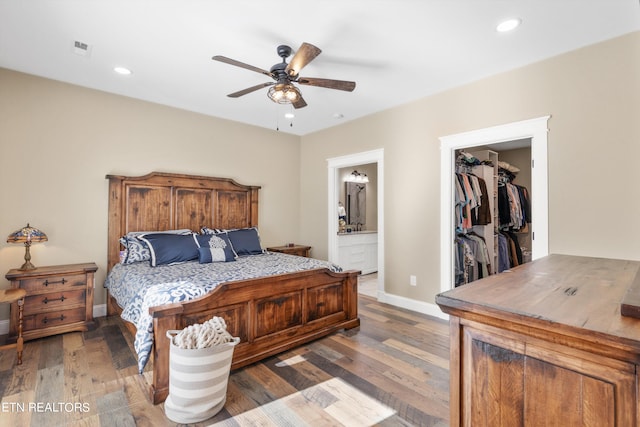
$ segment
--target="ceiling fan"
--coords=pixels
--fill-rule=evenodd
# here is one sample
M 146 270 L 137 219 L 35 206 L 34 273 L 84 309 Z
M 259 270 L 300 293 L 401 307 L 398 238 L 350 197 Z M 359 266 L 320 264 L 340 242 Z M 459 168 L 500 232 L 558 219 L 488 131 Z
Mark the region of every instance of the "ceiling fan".
M 307 105 L 299 90 L 293 83 L 340 90 L 352 92 L 357 84 L 351 81 L 304 77 L 298 76 L 301 70 L 321 53 L 321 49 L 308 43 L 303 43 L 288 64 L 286 60 L 292 53 L 291 47 L 284 45 L 277 46 L 277 53 L 282 58 L 282 62 L 273 65 L 269 71 L 235 60 L 219 55 L 213 56 L 211 59 L 260 73 L 272 78 L 275 82 L 268 82 L 257 85 L 229 94 L 228 97 L 236 98 L 266 87 L 271 86 L 267 94 L 272 101 L 282 104 L 292 104 L 294 108 L 301 108 Z

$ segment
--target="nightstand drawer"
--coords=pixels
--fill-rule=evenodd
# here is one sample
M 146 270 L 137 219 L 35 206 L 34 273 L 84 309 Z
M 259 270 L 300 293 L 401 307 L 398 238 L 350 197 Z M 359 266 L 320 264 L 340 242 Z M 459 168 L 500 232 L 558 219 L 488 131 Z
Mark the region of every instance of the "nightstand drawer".
M 34 278 L 22 280 L 20 282 L 20 287 L 31 293 L 36 292 L 48 292 L 63 289 L 70 289 L 75 287 L 86 288 L 86 274 L 73 274 L 69 275 L 64 275 Z
M 86 320 L 86 311 L 85 307 L 79 307 L 75 309 L 33 314 L 24 316 L 24 326 L 26 330 L 31 331 L 38 329 L 50 328 L 56 326 L 69 324 L 78 322 L 82 322 Z
M 76 290 L 71 290 L 38 294 L 26 297 L 24 307 L 24 314 L 27 315 L 49 311 L 59 311 L 67 308 L 80 306 L 85 307 L 85 299 L 86 293 L 84 289 L 78 289 Z

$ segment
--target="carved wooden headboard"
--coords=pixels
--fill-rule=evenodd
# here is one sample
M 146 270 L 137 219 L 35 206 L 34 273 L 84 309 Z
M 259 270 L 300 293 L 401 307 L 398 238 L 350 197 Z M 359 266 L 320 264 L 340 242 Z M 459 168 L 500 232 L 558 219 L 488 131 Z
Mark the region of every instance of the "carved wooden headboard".
M 108 269 L 118 262 L 120 249 L 119 238 L 128 232 L 135 231 L 158 231 L 187 228 L 197 231 L 203 226 L 228 229 L 258 226 L 258 194 L 259 186 L 247 186 L 239 184 L 231 179 L 156 172 L 147 175 L 138 177 L 110 175 L 105 176 L 109 181 L 108 242 Z

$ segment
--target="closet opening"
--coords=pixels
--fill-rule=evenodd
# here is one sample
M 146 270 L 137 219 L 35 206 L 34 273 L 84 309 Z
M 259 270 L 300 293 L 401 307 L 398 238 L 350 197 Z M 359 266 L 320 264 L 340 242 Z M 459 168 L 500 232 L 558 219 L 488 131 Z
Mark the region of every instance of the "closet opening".
M 491 275 L 500 273 L 532 260 L 532 235 L 531 230 L 532 218 L 530 189 L 531 185 L 531 138 L 483 146 L 455 150 L 454 205 L 454 224 L 455 228 L 454 251 L 454 286 L 460 286 Z
M 456 283 L 456 251 L 454 246 L 456 237 L 455 186 L 456 160 L 461 152 L 475 151 L 484 160 L 493 152 L 497 153 L 497 160 L 508 161 L 510 156 L 518 154 L 517 150 L 525 148 L 528 143 L 529 160 L 516 160 L 529 165 L 518 165 L 519 171 L 515 182 L 526 186 L 530 196 L 530 219 L 518 240 L 518 246 L 521 251 L 522 261 L 526 262 L 548 255 L 548 200 L 547 123 L 550 116 L 542 117 L 441 137 L 441 250 L 440 287 L 443 292 L 453 288 Z M 494 249 L 494 255 L 487 255 L 487 259 L 493 257 L 500 248 L 490 244 Z M 522 251 L 522 243 L 527 247 L 530 241 L 530 250 Z M 498 175 L 492 181 L 498 189 Z M 498 263 L 499 259 L 493 261 L 492 272 Z M 494 233 L 495 239 L 499 239 L 498 233 Z M 518 143 L 526 146 L 517 147 Z M 528 171 L 531 178 L 526 177 Z

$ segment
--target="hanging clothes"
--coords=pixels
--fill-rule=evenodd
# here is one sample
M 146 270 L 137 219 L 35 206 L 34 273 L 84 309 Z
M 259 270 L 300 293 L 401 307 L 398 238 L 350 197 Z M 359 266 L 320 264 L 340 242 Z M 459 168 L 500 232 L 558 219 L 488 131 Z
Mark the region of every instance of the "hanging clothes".
M 455 286 L 459 286 L 489 276 L 492 272 L 492 268 L 487 246 L 485 240 L 480 236 L 474 233 L 458 234 L 455 240 Z
M 511 267 L 510 258 L 510 248 L 508 240 L 506 236 L 501 233 L 497 233 L 498 243 L 498 261 L 497 272 L 500 273 L 507 270 Z
M 531 213 L 529 199 L 529 193 L 525 187 L 513 184 L 511 181 L 515 175 L 511 172 L 507 173 L 501 170 L 499 179 L 498 190 L 499 228 L 502 230 L 511 230 L 511 231 L 523 229 L 527 224 L 531 222 Z
M 490 195 L 484 178 L 494 177 L 495 169 L 490 172 L 482 168 L 475 169 L 483 163 L 463 151 L 458 157 L 454 182 L 455 214 L 455 286 L 463 285 L 493 274 L 503 272 L 524 263 L 524 252 L 519 243 L 517 233 L 526 233 L 531 222 L 531 209 L 529 193 L 526 187 L 512 183 L 519 169 L 512 167 L 506 169 L 499 163 L 497 189 L 493 180 Z M 484 237 L 492 244 L 490 252 Z M 490 212 L 492 204 L 498 212 Z M 492 224 L 492 227 L 483 227 Z M 475 176 L 474 171 L 480 175 Z
M 486 183 L 484 179 L 478 178 L 478 182 L 480 187 L 481 197 L 481 202 L 478 208 L 476 222 L 472 225 L 486 225 L 490 224 L 492 220 L 492 215 L 489 200 L 489 196 Z
M 483 179 L 468 173 L 456 173 L 454 182 L 455 188 L 454 194 L 455 204 L 455 215 L 456 231 L 461 232 L 472 229 L 473 225 L 485 225 L 491 223 L 491 216 L 488 193 L 486 183 Z
M 465 153 L 460 154 L 457 164 L 454 182 L 455 216 L 455 227 L 457 234 L 455 241 L 455 285 L 457 286 L 471 282 L 490 275 L 495 267 L 491 265 L 492 261 L 484 238 L 473 231 L 473 227 L 477 225 L 486 225 L 492 223 L 492 217 L 486 181 L 473 173 L 473 167 L 481 164 L 477 159 Z

